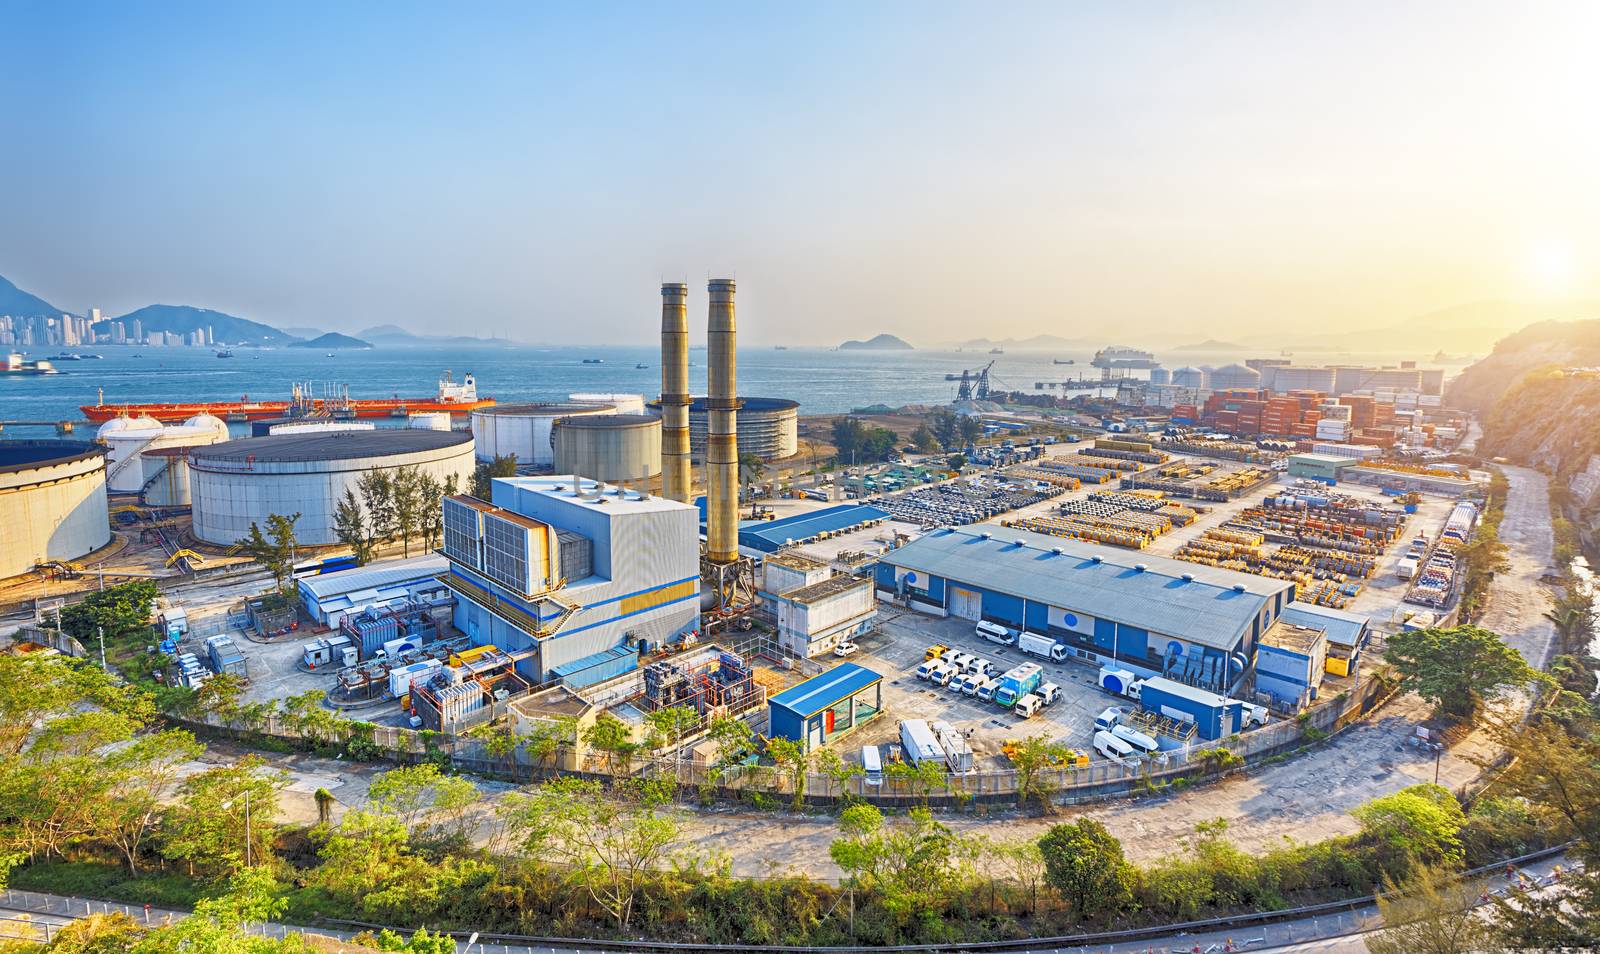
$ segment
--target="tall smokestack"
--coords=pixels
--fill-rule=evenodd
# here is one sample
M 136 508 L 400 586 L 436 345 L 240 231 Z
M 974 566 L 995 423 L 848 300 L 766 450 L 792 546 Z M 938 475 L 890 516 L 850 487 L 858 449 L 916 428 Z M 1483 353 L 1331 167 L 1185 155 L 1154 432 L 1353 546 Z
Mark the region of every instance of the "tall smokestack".
M 708 430 L 705 455 L 707 488 L 707 559 L 717 563 L 729 563 L 738 559 L 737 485 L 738 461 L 736 412 L 739 405 L 736 386 L 735 281 L 728 279 L 714 279 L 709 282 L 708 367 Z
M 689 408 L 691 401 L 688 382 L 688 332 L 686 306 L 687 285 L 683 283 L 663 283 L 661 287 L 662 305 L 661 351 L 662 387 L 660 402 L 662 409 L 662 494 L 669 499 L 685 503 L 690 502 L 692 490 L 690 458 Z

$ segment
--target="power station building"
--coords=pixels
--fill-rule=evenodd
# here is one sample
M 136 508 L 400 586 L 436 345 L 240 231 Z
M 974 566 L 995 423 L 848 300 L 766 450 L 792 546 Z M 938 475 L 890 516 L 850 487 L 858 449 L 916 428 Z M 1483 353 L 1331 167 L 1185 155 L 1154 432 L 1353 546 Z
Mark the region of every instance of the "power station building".
M 111 540 L 105 474 L 105 447 L 77 441 L 0 441 L 0 579 L 26 573 L 40 563 L 73 561 L 106 545 Z
M 700 627 L 698 513 L 691 505 L 587 480 L 574 483 L 571 476 L 496 478 L 491 504 L 464 495 L 445 499 L 443 551 L 451 567 L 442 579 L 457 595 L 455 627 L 482 643 L 492 644 L 515 658 L 519 675 L 535 684 L 558 679 L 576 689 L 632 670 L 642 650 L 677 642 Z
M 769 461 L 789 457 L 798 452 L 798 403 L 788 399 L 759 397 L 740 397 L 736 417 L 738 452 L 740 456 L 753 455 Z M 694 461 L 704 461 L 708 426 L 708 398 L 695 396 L 689 406 L 690 455 Z M 659 413 L 662 405 L 652 401 L 650 411 Z
M 1239 687 L 1262 637 L 1294 599 L 1294 583 L 1143 554 L 1124 553 L 1095 545 L 1017 529 L 938 529 L 882 556 L 875 570 L 879 597 L 932 615 L 985 620 L 1055 638 L 1067 655 L 1092 664 L 1117 664 L 1214 692 L 1231 693 Z
M 194 533 L 201 541 L 230 546 L 246 536 L 252 522 L 261 523 L 271 514 L 301 514 L 296 526 L 297 541 L 304 545 L 327 545 L 337 543 L 333 517 L 347 490 L 357 490 L 358 481 L 369 471 L 414 468 L 443 482 L 454 476 L 459 488 L 468 487 L 475 465 L 471 434 L 404 428 L 390 428 L 367 431 L 278 435 L 237 440 L 188 450 L 188 464 Z

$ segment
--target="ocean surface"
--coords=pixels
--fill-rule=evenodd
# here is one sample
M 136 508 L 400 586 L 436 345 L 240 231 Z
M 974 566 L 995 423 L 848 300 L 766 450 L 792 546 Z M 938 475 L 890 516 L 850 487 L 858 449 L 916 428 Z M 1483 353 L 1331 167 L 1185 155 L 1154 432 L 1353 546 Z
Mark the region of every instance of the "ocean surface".
M 469 371 L 476 376 L 479 394 L 504 403 L 562 399 L 575 392 L 629 392 L 654 397 L 660 392 L 659 354 L 654 345 L 643 347 L 561 347 L 503 346 L 376 349 L 328 353 L 298 349 L 235 348 L 235 358 L 217 358 L 211 349 L 98 346 L 71 350 L 104 355 L 102 360 L 56 361 L 63 374 L 52 376 L 0 375 L 0 422 L 81 420 L 79 406 L 97 404 L 102 389 L 105 401 L 127 403 L 288 399 L 293 382 L 308 382 L 319 395 L 325 386 L 347 386 L 352 398 L 432 397 L 441 374 L 448 369 L 458 381 Z M 994 363 L 990 381 L 1000 388 L 1034 392 L 1034 384 L 1100 374 L 1088 364 L 1093 352 L 1012 351 L 995 356 L 981 351 L 838 351 L 810 348 L 746 347 L 739 352 L 738 385 L 740 394 L 798 400 L 803 414 L 837 413 L 868 405 L 941 404 L 953 400 L 958 384 L 944 376 Z M 1156 356 L 1168 368 L 1270 356 L 1258 352 L 1230 354 L 1177 351 Z M 1403 355 L 1316 354 L 1296 358 L 1307 363 L 1394 361 Z M 705 393 L 706 351 L 690 350 L 691 389 Z M 50 432 L 8 425 L 6 437 L 41 436 Z M 59 351 L 39 349 L 29 358 L 50 358 Z M 1054 365 L 1056 359 L 1076 361 L 1071 365 Z

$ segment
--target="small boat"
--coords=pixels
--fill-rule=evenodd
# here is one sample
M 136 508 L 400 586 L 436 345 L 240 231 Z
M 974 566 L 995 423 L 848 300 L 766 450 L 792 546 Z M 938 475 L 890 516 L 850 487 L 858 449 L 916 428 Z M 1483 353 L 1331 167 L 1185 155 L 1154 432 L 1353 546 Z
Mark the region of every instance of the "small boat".
M 82 360 L 81 356 L 75 353 L 61 352 L 54 356 L 49 360 L 56 361 L 75 361 Z
M 218 358 L 230 358 L 234 357 L 234 353 L 230 350 L 224 349 L 216 352 L 215 356 Z
M 331 358 L 337 357 L 334 353 L 330 352 L 326 354 L 326 357 Z
M 606 358 L 583 358 L 583 364 L 606 364 Z
M 1053 359 L 1053 363 L 1056 365 L 1071 365 L 1075 364 L 1075 359 L 1068 359 L 1064 360 L 1060 359 Z
M 995 355 L 1004 354 L 1003 348 L 997 347 L 990 349 L 989 354 Z
M 80 356 L 85 359 L 100 360 L 104 360 L 104 355 L 96 353 L 91 354 L 87 354 Z
M 636 369 L 648 369 L 648 365 L 641 363 L 637 363 L 635 366 Z
M 945 381 L 959 381 L 963 379 L 964 375 L 962 374 L 950 373 L 946 373 L 944 377 Z
M 788 350 L 788 347 L 784 345 L 777 345 L 773 350 L 783 351 Z

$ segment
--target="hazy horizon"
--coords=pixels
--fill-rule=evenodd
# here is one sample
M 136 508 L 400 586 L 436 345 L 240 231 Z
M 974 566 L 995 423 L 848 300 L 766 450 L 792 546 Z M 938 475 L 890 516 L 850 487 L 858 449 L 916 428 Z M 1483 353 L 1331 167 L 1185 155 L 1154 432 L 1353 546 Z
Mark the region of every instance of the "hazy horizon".
M 8 16 L 10 64 L 0 95 L 13 136 L 0 167 L 12 188 L 0 240 L 0 274 L 65 309 L 119 314 L 153 302 L 203 306 L 276 325 L 348 332 L 391 322 L 418 333 L 473 334 L 556 344 L 649 338 L 661 280 L 689 281 L 693 313 L 703 314 L 708 275 L 737 277 L 743 339 L 752 344 L 829 344 L 889 331 L 923 347 L 974 338 L 1222 339 L 1371 327 L 1474 301 L 1599 299 L 1600 133 L 1589 98 L 1600 85 L 1600 5 L 1576 1 L 1527 7 L 1477 3 L 1032 5 L 526 6 L 335 8 L 17 4 Z

